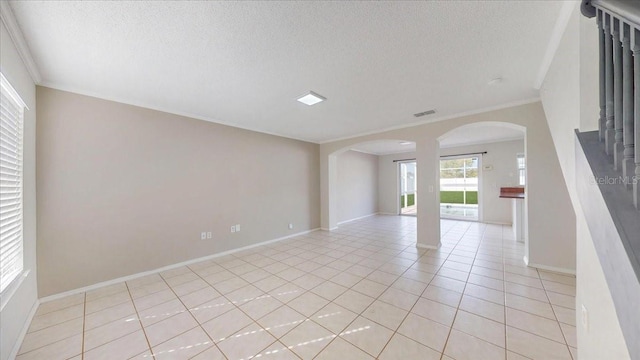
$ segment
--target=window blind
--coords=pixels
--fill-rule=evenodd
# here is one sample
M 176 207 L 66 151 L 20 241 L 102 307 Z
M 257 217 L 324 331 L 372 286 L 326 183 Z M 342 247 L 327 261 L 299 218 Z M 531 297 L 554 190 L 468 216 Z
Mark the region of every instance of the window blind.
M 4 291 L 8 286 L 23 271 L 23 221 L 22 202 L 23 160 L 23 112 L 25 107 L 24 103 L 13 88 L 2 74 L 0 74 L 0 293 Z

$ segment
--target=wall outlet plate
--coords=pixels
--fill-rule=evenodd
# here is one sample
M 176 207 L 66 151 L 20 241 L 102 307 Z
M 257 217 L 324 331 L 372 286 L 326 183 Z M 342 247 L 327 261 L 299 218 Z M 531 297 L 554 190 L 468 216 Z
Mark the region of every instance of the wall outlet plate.
M 240 224 L 236 224 L 235 226 L 236 230 L 236 232 L 240 232 L 241 230 Z
M 581 319 L 582 325 L 584 329 L 588 330 L 588 311 L 586 307 L 585 307 L 583 303 L 581 306 Z
M 209 239 L 212 239 L 212 232 L 207 232 L 206 236 L 208 240 Z
M 294 227 L 295 226 L 291 223 L 289 223 L 288 226 L 289 229 L 293 229 Z
M 202 232 L 201 235 L 201 240 L 205 240 L 207 236 L 206 232 Z
M 235 233 L 236 232 L 236 228 L 235 225 L 233 226 L 231 226 L 231 233 Z

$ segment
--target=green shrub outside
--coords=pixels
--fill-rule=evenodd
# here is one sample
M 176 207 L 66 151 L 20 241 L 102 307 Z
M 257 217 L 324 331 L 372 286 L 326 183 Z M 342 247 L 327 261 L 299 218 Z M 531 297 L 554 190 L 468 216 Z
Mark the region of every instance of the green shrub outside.
M 463 191 L 440 191 L 440 203 L 459 204 L 464 204 L 464 195 Z M 478 204 L 478 195 L 477 191 L 467 191 L 466 194 L 467 198 L 466 204 Z
M 406 206 L 410 206 L 415 205 L 415 194 L 411 194 L 407 195 L 407 201 L 408 205 Z M 405 207 L 404 201 L 404 197 L 402 196 L 401 195 L 400 200 L 401 207 Z
M 440 203 L 457 204 L 464 204 L 464 193 L 461 191 L 440 191 Z M 467 200 L 466 204 L 478 204 L 478 191 L 466 191 Z M 415 205 L 415 194 L 408 194 L 407 199 L 408 206 Z M 400 196 L 400 201 L 401 207 L 405 207 L 404 201 L 404 197 Z

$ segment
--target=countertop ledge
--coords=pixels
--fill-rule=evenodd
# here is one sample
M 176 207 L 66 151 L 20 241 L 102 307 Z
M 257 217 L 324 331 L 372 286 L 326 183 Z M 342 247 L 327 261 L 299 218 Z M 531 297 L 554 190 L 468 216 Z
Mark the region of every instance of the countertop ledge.
M 503 187 L 501 188 L 500 189 L 500 193 L 499 197 L 502 198 L 523 199 L 525 198 L 525 188 L 523 187 Z

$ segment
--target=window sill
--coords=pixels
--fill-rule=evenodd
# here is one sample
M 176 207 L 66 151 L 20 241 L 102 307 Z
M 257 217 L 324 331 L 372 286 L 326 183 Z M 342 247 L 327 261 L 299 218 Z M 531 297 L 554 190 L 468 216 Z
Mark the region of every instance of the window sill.
M 4 307 L 8 304 L 10 300 L 27 277 L 31 270 L 24 270 L 20 275 L 15 278 L 12 282 L 0 295 L 0 312 L 3 311 Z

